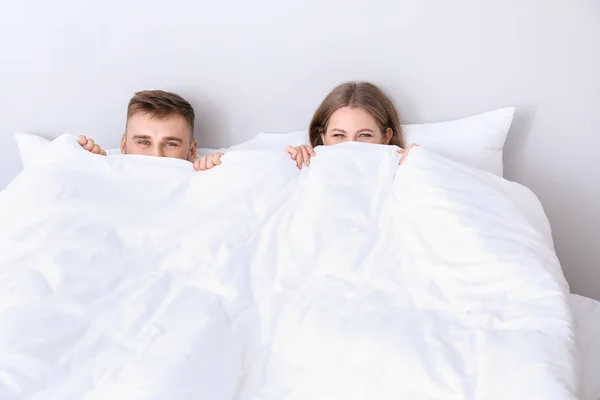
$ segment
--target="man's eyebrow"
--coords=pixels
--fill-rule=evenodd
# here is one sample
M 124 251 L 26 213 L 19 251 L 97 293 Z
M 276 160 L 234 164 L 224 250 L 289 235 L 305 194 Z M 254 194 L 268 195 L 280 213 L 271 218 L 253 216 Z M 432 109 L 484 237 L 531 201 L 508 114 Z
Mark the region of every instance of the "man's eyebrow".
M 134 135 L 133 134 L 132 139 L 151 139 L 151 136 L 147 135 Z
M 169 137 L 164 137 L 161 139 L 168 141 L 174 141 L 178 142 L 183 143 L 183 140 L 181 138 L 172 136 L 167 136 Z
M 338 132 L 345 133 L 347 132 L 343 130 L 338 128 L 335 128 L 330 131 L 332 132 Z

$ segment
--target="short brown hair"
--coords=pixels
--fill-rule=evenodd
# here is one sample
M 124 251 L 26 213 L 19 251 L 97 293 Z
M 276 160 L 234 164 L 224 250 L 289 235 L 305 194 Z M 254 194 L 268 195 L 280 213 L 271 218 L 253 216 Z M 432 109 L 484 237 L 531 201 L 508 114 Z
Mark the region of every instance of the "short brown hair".
M 195 119 L 195 113 L 191 104 L 182 97 L 174 93 L 158 90 L 148 90 L 138 92 L 130 99 L 127 111 L 127 119 L 137 114 L 149 114 L 151 117 L 161 119 L 168 118 L 177 115 L 184 117 L 190 127 L 193 136 L 194 123 Z
M 335 111 L 343 107 L 362 108 L 374 117 L 383 134 L 388 128 L 392 128 L 393 134 L 389 144 L 403 147 L 403 140 L 401 127 L 396 109 L 390 99 L 376 86 L 368 82 L 348 82 L 340 84 L 329 93 L 315 112 L 309 127 L 309 134 L 310 142 L 313 147 L 323 144 L 321 135 L 326 131 L 330 118 Z

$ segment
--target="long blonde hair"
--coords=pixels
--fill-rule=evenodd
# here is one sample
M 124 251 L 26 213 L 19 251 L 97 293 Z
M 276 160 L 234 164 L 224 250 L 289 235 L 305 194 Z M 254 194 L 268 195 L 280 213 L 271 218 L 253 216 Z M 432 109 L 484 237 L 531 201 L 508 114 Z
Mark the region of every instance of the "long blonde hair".
M 339 85 L 332 90 L 325 98 L 314 114 L 309 127 L 309 136 L 311 146 L 315 147 L 323 144 L 322 135 L 326 131 L 330 118 L 335 111 L 342 107 L 361 108 L 368 112 L 375 119 L 383 135 L 389 127 L 393 132 L 389 145 L 404 146 L 401 127 L 396 109 L 390 99 L 376 86 L 368 82 L 347 82 Z

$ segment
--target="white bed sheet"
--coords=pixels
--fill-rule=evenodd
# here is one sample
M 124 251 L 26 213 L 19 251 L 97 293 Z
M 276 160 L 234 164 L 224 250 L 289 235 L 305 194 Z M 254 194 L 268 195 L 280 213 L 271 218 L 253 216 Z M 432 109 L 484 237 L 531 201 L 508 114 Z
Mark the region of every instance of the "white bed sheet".
M 578 351 L 580 355 L 582 376 L 581 382 L 583 387 L 582 400 L 600 400 L 600 302 L 592 299 L 573 294 L 571 296 L 571 305 L 573 312 L 576 326 Z

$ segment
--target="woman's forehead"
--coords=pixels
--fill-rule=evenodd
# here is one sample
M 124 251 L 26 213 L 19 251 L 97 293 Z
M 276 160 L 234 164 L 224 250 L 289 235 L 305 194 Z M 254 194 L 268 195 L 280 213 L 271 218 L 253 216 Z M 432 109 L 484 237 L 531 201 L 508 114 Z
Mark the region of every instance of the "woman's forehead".
M 351 129 L 360 129 L 377 127 L 378 125 L 374 117 L 368 112 L 362 108 L 354 107 L 355 108 L 347 107 L 342 107 L 335 111 L 331 116 L 327 125 L 329 129 L 337 128 L 344 129 L 344 127 Z

